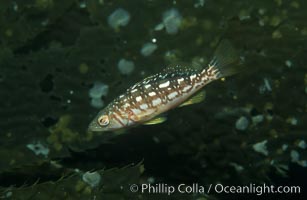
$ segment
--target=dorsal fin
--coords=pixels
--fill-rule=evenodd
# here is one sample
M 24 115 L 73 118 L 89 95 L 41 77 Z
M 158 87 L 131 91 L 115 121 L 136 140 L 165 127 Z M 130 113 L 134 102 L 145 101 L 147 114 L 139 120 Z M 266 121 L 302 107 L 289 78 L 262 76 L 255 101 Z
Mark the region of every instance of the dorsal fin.
M 177 62 L 172 64 L 171 64 L 167 66 L 167 67 L 163 69 L 163 73 L 177 73 L 180 77 L 181 73 L 182 75 L 185 74 L 192 74 L 198 72 L 197 67 L 196 69 L 193 65 L 183 62 Z

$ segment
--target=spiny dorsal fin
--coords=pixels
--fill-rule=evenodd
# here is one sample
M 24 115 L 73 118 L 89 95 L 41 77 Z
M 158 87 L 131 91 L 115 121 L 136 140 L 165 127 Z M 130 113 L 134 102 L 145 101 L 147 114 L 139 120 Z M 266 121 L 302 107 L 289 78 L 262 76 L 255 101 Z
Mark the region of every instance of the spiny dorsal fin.
M 189 105 L 198 103 L 202 102 L 205 98 L 206 93 L 205 93 L 204 89 L 203 91 L 201 91 L 195 95 L 190 98 L 186 101 L 180 105 L 178 106 L 181 107 Z
M 183 73 L 196 73 L 198 68 L 196 68 L 192 65 L 184 62 L 175 62 L 177 63 L 173 63 L 167 66 L 163 71 L 165 73 L 180 73 L 178 74 Z
M 158 117 L 152 119 L 142 124 L 147 125 L 159 124 L 164 122 L 168 119 L 167 118 L 162 116 L 158 116 Z

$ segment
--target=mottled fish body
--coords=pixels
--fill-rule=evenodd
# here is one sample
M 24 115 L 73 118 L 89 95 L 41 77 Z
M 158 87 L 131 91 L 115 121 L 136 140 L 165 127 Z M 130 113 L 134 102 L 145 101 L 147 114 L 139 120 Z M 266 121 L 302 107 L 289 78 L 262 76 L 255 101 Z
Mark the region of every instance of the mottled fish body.
M 154 124 L 163 122 L 166 119 L 158 116 L 161 114 L 171 109 L 181 105 L 187 105 L 200 102 L 203 99 L 204 93 L 199 91 L 207 84 L 217 79 L 231 75 L 238 71 L 237 65 L 239 61 L 238 57 L 228 42 L 224 41 L 218 46 L 213 58 L 209 64 L 208 67 L 202 70 L 197 70 L 187 66 L 177 65 L 171 66 L 159 73 L 146 78 L 142 81 L 137 83 L 131 87 L 123 94 L 117 98 L 101 111 L 98 114 L 89 126 L 89 130 L 94 131 L 111 131 L 133 126 L 139 124 Z

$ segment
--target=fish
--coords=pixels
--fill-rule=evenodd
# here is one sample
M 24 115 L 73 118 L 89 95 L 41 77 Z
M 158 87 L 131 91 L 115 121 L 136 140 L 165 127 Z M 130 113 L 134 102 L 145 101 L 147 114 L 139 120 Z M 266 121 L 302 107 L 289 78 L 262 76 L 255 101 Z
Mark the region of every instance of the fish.
M 204 86 L 216 80 L 233 75 L 241 71 L 241 60 L 237 53 L 228 40 L 222 40 L 216 49 L 210 62 L 205 68 L 198 70 L 188 65 L 178 64 L 171 65 L 163 70 L 159 73 L 152 75 L 133 85 L 127 89 L 125 93 L 120 95 L 98 113 L 90 123 L 88 129 L 90 131 L 97 132 L 111 131 L 115 132 L 141 124 L 146 125 L 150 125 L 162 123 L 167 120 L 163 113 L 177 107 L 186 106 L 202 102 L 205 97 Z

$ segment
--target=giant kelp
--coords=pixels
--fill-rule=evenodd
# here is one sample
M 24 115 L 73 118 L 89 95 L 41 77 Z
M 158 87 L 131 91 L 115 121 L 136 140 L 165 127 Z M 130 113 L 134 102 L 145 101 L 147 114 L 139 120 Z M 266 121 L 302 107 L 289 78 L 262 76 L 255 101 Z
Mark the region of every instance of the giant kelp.
M 17 185 L 21 185 L 26 176 L 39 177 L 35 172 L 26 173 L 28 167 L 35 168 L 58 159 L 73 157 L 74 162 L 62 161 L 63 167 L 97 169 L 124 165 L 144 159 L 145 168 L 149 170 L 146 176 L 153 176 L 162 181 L 200 181 L 205 184 L 221 181 L 243 183 L 266 180 L 269 172 L 274 168 L 285 176 L 290 160 L 305 167 L 307 158 L 303 156 L 306 126 L 306 98 L 307 76 L 304 69 L 305 62 L 307 28 L 305 24 L 306 15 L 303 11 L 307 6 L 305 2 L 297 1 L 206 1 L 203 6 L 195 6 L 195 2 L 178 2 L 174 4 L 164 1 L 133 2 L 123 1 L 75 1 L 35 0 L 27 1 L 1 2 L 0 33 L 0 96 L 3 101 L 0 112 L 1 119 L 0 150 L 0 173 L 6 177 L 13 177 L 14 172 L 22 177 Z M 203 104 L 191 106 L 170 112 L 167 123 L 151 127 L 137 127 L 110 141 L 106 141 L 106 135 L 86 131 L 89 122 L 97 110 L 91 107 L 88 92 L 96 80 L 106 82 L 112 90 L 104 101 L 109 102 L 128 86 L 154 72 L 158 72 L 166 65 L 177 60 L 206 64 L 217 42 L 226 37 L 234 43 L 245 62 L 246 70 L 240 74 L 223 82 L 214 83 L 206 88 L 207 98 Z M 177 8 L 183 17 L 179 32 L 175 35 L 169 35 L 163 30 L 155 32 L 155 26 L 160 23 L 162 13 L 171 8 Z M 107 23 L 108 16 L 120 6 L 131 13 L 131 23 L 114 31 Z M 116 66 L 121 57 L 135 61 L 136 68 L 132 76 L 121 75 Z M 140 47 L 153 38 L 157 39 L 158 48 L 153 55 L 145 57 L 140 54 Z M 235 122 L 243 116 L 250 122 L 244 130 L 236 129 Z M 265 144 L 265 149 L 255 152 L 255 144 Z M 48 174 L 46 179 L 32 188 L 46 187 L 43 182 L 48 180 Z M 298 159 L 294 159 L 295 152 L 302 156 Z M 91 161 L 87 164 L 81 162 L 87 158 Z M 156 152 L 159 157 L 155 157 L 152 152 Z M 56 185 L 64 182 L 55 181 Z
M 68 175 L 64 176 L 59 179 L 55 181 L 47 181 L 41 184 L 35 184 L 28 186 L 25 185 L 19 188 L 9 188 L 5 189 L 1 198 L 24 199 L 49 199 L 50 197 L 54 198 L 69 199 L 84 199 L 88 198 L 101 199 L 122 199 L 131 198 L 132 194 L 129 190 L 129 185 L 138 182 L 139 177 L 143 170 L 143 166 L 139 164 L 138 165 L 126 167 L 121 169 L 100 170 L 93 172 L 85 172 L 77 171 Z M 92 174 L 99 178 L 86 178 L 87 174 Z

